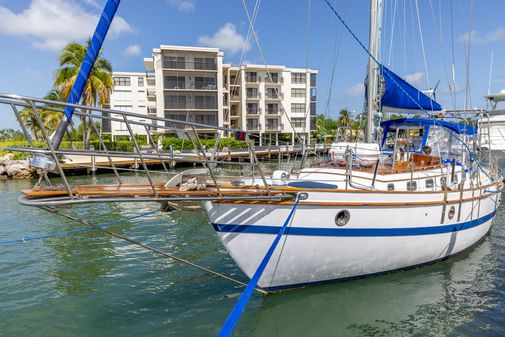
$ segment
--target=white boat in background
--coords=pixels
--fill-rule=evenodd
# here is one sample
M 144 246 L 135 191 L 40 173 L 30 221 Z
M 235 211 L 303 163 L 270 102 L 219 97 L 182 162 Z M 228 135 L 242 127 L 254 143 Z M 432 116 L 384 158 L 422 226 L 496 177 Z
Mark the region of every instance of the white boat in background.
M 491 107 L 491 110 L 486 113 L 490 116 L 482 120 L 481 124 L 479 125 L 482 136 L 482 142 L 481 146 L 492 151 L 505 151 L 505 110 L 499 108 L 499 104 L 505 101 L 505 90 L 502 90 L 501 92 L 484 96 Z

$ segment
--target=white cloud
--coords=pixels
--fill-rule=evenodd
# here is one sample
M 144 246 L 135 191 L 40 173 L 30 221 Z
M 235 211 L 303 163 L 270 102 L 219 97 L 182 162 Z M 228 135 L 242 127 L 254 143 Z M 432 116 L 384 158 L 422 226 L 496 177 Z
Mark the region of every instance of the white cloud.
M 29 6 L 19 13 L 15 13 L 4 6 L 0 6 L 0 16 L 2 20 L 0 27 L 0 34 L 29 38 L 35 48 L 54 50 L 58 50 L 69 42 L 83 40 L 91 36 L 95 29 L 99 16 L 98 14 L 89 12 L 78 2 L 74 0 L 32 0 Z M 109 33 L 113 38 L 122 33 L 134 31 L 124 18 L 116 16 L 112 24 Z M 86 1 L 87 5 L 92 2 Z
M 196 0 L 167 0 L 167 2 L 181 12 L 186 13 L 193 11 L 195 8 L 195 4 Z
M 365 87 L 363 82 L 360 82 L 349 88 L 345 91 L 345 94 L 349 96 L 363 96 L 365 92 Z
M 475 30 L 462 34 L 458 37 L 458 41 L 462 43 L 466 43 L 471 39 L 471 43 L 478 44 L 487 44 L 499 42 L 505 40 L 505 27 L 500 27 L 496 29 L 483 34 Z
M 417 72 L 415 73 L 406 75 L 403 79 L 412 85 L 416 86 L 420 85 L 422 80 L 424 77 L 424 73 L 422 72 Z
M 198 37 L 198 44 L 202 46 L 212 47 L 216 47 L 230 54 L 234 54 L 244 49 L 248 50 L 250 48 L 250 44 L 246 41 L 245 37 L 238 33 L 234 24 L 230 23 L 227 23 L 217 31 L 212 37 L 205 35 Z
M 124 49 L 123 53 L 129 56 L 137 56 L 141 54 L 141 50 L 140 46 L 136 44 L 133 44 L 128 46 Z

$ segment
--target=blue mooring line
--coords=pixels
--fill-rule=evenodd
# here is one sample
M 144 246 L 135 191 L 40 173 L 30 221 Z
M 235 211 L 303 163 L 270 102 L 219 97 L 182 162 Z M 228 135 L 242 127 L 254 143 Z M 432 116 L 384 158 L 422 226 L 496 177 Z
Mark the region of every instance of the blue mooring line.
M 96 228 L 88 227 L 84 227 L 86 228 L 81 228 L 73 230 L 59 232 L 50 234 L 33 236 L 23 237 L 18 239 L 14 239 L 10 240 L 0 241 L 0 245 L 3 245 L 17 243 L 25 243 L 23 242 L 34 240 L 67 235 L 94 230 Z M 152 211 L 128 217 L 110 222 L 100 224 L 96 225 L 100 227 L 105 227 L 114 224 L 119 223 L 141 217 L 145 216 L 159 212 L 159 210 L 155 210 L 157 211 Z
M 227 318 L 220 331 L 217 337 L 226 337 L 230 336 L 234 329 L 251 296 L 260 278 L 276 248 L 280 240 L 292 218 L 300 199 L 300 196 L 298 196 L 294 205 L 284 223 L 270 247 L 244 291 L 237 302 L 232 311 Z

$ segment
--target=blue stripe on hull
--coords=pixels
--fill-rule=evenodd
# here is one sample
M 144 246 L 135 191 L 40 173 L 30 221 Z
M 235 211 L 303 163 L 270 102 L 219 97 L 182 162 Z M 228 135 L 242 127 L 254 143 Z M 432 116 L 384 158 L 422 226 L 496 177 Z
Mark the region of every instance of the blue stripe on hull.
M 449 233 L 470 229 L 479 226 L 492 219 L 496 213 L 496 209 L 494 211 L 480 218 L 461 223 L 448 225 L 425 227 L 397 228 L 321 228 L 299 227 L 290 227 L 286 229 L 285 235 L 333 237 L 378 237 L 401 236 L 412 236 L 438 234 Z M 277 234 L 280 228 L 279 226 L 249 225 L 227 224 L 217 224 L 213 223 L 213 227 L 217 232 L 236 233 L 259 234 Z

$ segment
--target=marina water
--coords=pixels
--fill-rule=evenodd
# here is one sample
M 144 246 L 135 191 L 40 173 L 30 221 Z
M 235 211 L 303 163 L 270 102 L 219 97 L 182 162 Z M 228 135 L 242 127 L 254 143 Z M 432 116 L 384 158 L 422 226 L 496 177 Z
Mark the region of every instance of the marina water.
M 150 253 L 131 244 L 96 231 L 75 234 L 0 246 L 0 336 L 215 336 L 243 289 L 232 283 Z M 297 290 L 263 297 L 255 293 L 233 336 L 505 336 L 505 205 L 502 204 L 490 234 L 473 249 L 443 262 L 407 271 Z M 159 213 L 109 226 L 111 230 L 244 281 L 247 280 L 218 241 L 212 227 L 203 212 Z M 0 241 L 81 228 L 81 225 L 59 218 L 41 210 L 20 205 L 16 200 L 22 189 L 31 188 L 33 181 L 1 181 L 0 186 Z M 159 206 L 153 203 L 120 203 L 116 204 L 93 204 L 64 210 L 94 223 L 103 223 L 154 210 Z M 87 181 L 90 177 L 72 177 L 72 184 Z M 97 176 L 99 182 L 113 181 L 110 175 Z

